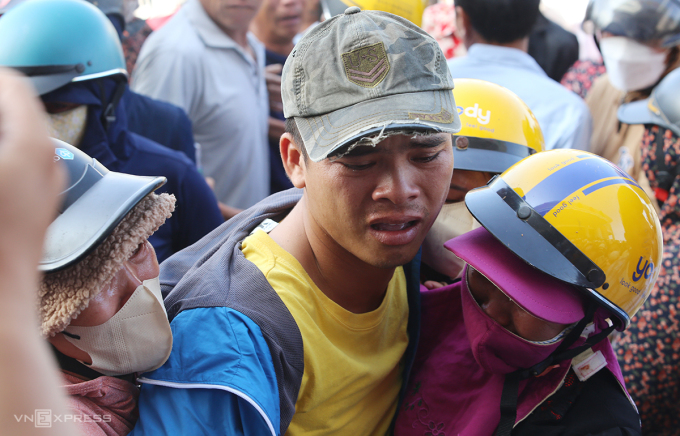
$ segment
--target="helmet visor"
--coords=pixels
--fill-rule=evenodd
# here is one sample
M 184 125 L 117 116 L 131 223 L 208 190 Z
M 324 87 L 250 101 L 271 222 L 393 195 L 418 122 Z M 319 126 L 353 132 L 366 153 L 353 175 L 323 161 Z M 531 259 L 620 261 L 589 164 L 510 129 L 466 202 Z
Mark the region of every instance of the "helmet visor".
M 586 288 L 598 288 L 604 284 L 605 278 L 604 272 L 534 209 L 499 177 L 495 177 L 487 186 L 470 191 L 465 198 L 466 205 L 473 216 L 492 234 L 512 251 L 531 265 L 558 279 L 568 283 Z

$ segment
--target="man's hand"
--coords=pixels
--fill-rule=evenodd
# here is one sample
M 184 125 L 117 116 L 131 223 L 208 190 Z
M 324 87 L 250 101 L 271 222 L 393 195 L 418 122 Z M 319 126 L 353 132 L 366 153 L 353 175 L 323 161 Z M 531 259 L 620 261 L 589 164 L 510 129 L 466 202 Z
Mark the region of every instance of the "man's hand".
M 5 281 L 5 272 L 12 272 L 13 276 L 20 274 L 37 279 L 36 267 L 41 257 L 46 229 L 55 217 L 57 206 L 57 195 L 63 188 L 65 177 L 64 169 L 54 162 L 54 145 L 48 137 L 42 106 L 26 79 L 6 70 L 0 70 L 0 273 Z M 0 291 L 18 292 L 14 289 L 1 286 Z
M 281 92 L 281 76 L 280 76 L 283 66 L 280 64 L 272 64 L 265 67 L 265 77 L 269 98 L 270 111 L 282 112 L 283 108 Z

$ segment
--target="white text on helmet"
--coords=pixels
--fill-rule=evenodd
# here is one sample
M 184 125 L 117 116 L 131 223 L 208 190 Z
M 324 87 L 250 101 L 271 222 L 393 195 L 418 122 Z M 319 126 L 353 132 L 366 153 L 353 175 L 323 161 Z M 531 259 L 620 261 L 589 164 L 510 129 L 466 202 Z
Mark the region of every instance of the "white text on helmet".
M 471 118 L 476 118 L 479 123 L 485 125 L 490 122 L 491 113 L 490 109 L 486 111 L 486 115 L 483 114 L 483 111 L 476 102 L 475 105 L 470 107 L 464 108 L 460 106 L 457 107 L 458 113 L 460 115 L 464 115 Z

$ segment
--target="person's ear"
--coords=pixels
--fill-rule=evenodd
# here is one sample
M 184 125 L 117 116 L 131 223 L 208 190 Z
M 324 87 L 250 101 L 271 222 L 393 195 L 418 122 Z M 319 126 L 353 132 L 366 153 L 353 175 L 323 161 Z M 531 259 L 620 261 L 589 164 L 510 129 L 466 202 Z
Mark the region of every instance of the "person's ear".
M 466 36 L 467 27 L 469 24 L 469 18 L 461 6 L 455 6 L 455 23 L 456 27 L 454 31 L 456 36 L 462 41 L 464 41 Z
M 304 156 L 300 147 L 304 145 L 298 145 L 291 134 L 286 132 L 280 137 L 280 152 L 284 168 L 288 177 L 294 186 L 301 189 L 305 187 L 305 182 L 306 168 Z

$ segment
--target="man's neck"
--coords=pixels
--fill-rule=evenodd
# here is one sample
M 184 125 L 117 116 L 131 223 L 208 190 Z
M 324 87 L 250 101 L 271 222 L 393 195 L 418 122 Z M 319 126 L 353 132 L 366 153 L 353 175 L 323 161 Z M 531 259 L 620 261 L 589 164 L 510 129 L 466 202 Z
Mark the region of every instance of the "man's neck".
M 279 54 L 286 57 L 292 52 L 294 45 L 292 40 L 282 40 L 271 35 L 260 25 L 256 19 L 251 23 L 250 30 L 265 47 L 268 51 Z
M 508 43 L 499 43 L 487 40 L 483 38 L 479 35 L 473 32 L 469 32 L 472 34 L 468 37 L 466 37 L 465 42 L 466 48 L 469 49 L 473 44 L 477 43 L 501 47 L 512 48 L 520 50 L 526 53 L 528 52 L 529 37 L 522 38 Z
M 247 37 L 248 29 L 228 29 L 224 27 L 219 25 L 220 24 L 213 20 L 218 27 L 230 38 L 238 45 L 241 47 L 255 59 L 255 54 L 250 45 Z
M 383 301 L 388 285 L 394 274 L 394 270 L 375 267 L 364 262 L 347 251 L 338 244 L 315 223 L 305 206 L 304 196 L 289 214 L 270 234 L 273 240 L 297 259 L 313 281 L 326 296 L 345 309 L 354 313 L 366 313 L 377 309 Z

